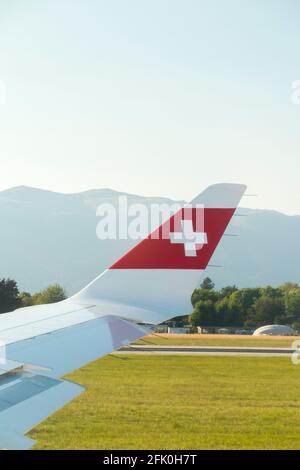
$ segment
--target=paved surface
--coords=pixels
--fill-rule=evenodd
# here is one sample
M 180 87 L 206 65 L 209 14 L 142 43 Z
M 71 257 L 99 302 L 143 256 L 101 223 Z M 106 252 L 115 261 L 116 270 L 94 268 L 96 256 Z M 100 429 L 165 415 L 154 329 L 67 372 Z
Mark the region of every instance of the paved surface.
M 289 356 L 295 351 L 290 348 L 264 348 L 242 347 L 205 347 L 183 346 L 157 346 L 139 345 L 137 346 L 129 346 L 123 347 L 118 350 L 118 353 L 137 354 L 141 353 L 144 354 L 173 354 L 186 355 L 190 354 L 211 355 L 240 355 L 263 356 Z

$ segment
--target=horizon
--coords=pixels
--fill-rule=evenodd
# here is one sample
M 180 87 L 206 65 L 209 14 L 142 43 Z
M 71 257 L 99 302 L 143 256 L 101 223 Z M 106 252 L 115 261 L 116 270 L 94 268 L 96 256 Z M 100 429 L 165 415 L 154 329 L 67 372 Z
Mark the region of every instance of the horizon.
M 141 198 L 150 199 L 154 198 L 168 199 L 171 201 L 179 201 L 179 199 L 174 199 L 170 197 L 166 196 L 162 196 L 157 194 L 148 195 L 142 194 L 132 193 L 128 191 L 115 189 L 114 188 L 104 187 L 86 189 L 82 191 L 71 192 L 67 192 L 57 191 L 50 189 L 38 187 L 25 185 L 17 185 L 4 189 L 0 190 L 0 194 L 7 191 L 21 189 L 26 189 L 46 192 L 55 194 L 66 195 L 75 195 L 87 193 L 95 191 L 108 191 L 120 194 L 124 194 L 130 196 Z M 292 214 L 287 213 L 275 209 L 269 208 L 250 207 L 243 204 L 239 206 L 239 209 L 244 209 L 256 211 L 262 211 L 278 213 L 279 214 L 290 217 L 299 217 L 300 213 Z M 256 197 L 256 195 L 249 195 L 248 198 Z M 182 199 L 183 202 L 189 202 L 186 200 Z M 247 194 L 243 197 L 247 199 Z

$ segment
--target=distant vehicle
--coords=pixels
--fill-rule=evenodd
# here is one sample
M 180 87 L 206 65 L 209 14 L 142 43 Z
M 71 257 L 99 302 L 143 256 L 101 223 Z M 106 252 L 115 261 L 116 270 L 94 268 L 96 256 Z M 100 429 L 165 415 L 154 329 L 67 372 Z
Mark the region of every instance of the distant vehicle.
M 234 184 L 218 184 L 209 187 L 194 199 L 191 203 L 174 214 L 157 229 L 140 242 L 77 294 L 66 300 L 54 304 L 29 307 L 0 315 L 0 345 L 6 348 L 5 362 L 0 356 L 0 449 L 26 449 L 34 445 L 34 440 L 23 436 L 38 423 L 84 391 L 83 387 L 61 378 L 65 374 L 144 336 L 150 332 L 148 325 L 156 325 L 175 317 L 184 315 L 190 310 L 190 292 L 197 286 L 245 191 L 246 186 Z
M 225 328 L 221 328 L 217 330 L 217 334 L 230 334 L 230 330 Z
M 243 329 L 239 330 L 236 330 L 235 333 L 237 335 L 251 335 L 252 333 L 251 331 Z
M 285 325 L 266 325 L 268 326 L 263 326 L 255 330 L 253 334 L 255 336 L 293 336 L 298 335 L 296 331 L 290 327 Z

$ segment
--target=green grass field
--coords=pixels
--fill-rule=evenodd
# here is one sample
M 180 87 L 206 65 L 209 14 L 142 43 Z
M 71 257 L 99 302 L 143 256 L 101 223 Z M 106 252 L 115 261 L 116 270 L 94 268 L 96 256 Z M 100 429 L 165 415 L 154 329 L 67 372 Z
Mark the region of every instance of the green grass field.
M 136 342 L 135 344 L 139 344 L 144 345 L 148 344 L 169 346 L 167 345 L 196 346 L 225 346 L 259 347 L 268 347 L 291 348 L 293 341 L 300 339 L 299 337 L 284 337 L 250 336 L 228 335 L 181 335 L 169 335 L 164 334 L 160 335 L 152 335 Z
M 222 357 L 158 355 L 120 355 L 101 359 L 71 374 L 67 378 L 87 386 L 87 391 L 30 433 L 32 437 L 39 440 L 36 449 L 266 449 L 300 449 L 300 367 L 292 365 L 290 358 L 272 357 Z

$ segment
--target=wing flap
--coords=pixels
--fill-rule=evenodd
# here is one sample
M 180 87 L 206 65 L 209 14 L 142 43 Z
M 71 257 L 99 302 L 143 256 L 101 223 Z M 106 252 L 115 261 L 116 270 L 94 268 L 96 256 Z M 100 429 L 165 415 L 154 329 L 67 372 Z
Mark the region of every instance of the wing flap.
M 7 355 L 10 359 L 27 364 L 32 364 L 43 367 L 50 369 L 43 374 L 54 377 L 61 377 L 67 373 L 103 356 L 149 333 L 148 328 L 133 324 L 120 318 L 112 316 L 108 316 L 89 321 L 78 325 L 73 326 L 13 344 L 7 346 Z
M 15 361 L 5 360 L 2 359 L 0 365 L 0 376 L 5 375 L 7 375 L 9 372 L 16 371 L 24 366 L 20 363 Z

